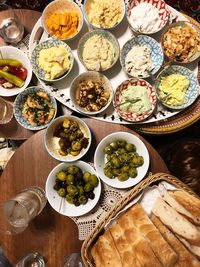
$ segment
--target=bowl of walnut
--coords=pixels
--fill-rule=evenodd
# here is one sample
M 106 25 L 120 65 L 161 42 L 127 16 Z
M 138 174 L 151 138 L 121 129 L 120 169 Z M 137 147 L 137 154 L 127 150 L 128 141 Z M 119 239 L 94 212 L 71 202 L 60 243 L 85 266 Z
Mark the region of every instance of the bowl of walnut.
M 111 84 L 107 77 L 100 73 L 95 71 L 90 71 L 83 73 L 74 79 L 71 85 L 70 90 L 70 98 L 74 106 L 78 112 L 88 115 L 94 115 L 105 111 L 112 101 L 113 97 L 113 89 Z

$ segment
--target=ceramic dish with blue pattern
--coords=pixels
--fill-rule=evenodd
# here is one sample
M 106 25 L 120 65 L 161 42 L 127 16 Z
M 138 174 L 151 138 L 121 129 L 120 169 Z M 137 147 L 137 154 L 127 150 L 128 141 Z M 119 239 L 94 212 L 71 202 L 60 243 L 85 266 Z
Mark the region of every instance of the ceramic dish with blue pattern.
M 53 39 L 49 39 L 37 45 L 36 46 L 31 55 L 31 62 L 33 71 L 37 77 L 47 82 L 55 82 L 60 80 L 66 77 L 70 72 L 73 66 L 74 61 L 74 57 L 72 53 L 71 48 L 64 42 L 60 40 Z M 48 50 L 52 48 L 56 48 L 56 50 L 50 50 Z M 66 50 L 66 55 L 65 52 L 65 48 Z M 55 77 L 56 78 L 51 78 L 51 77 Z
M 179 110 L 184 109 L 191 105 L 197 98 L 199 94 L 199 86 L 198 81 L 193 72 L 186 68 L 182 66 L 177 65 L 173 65 L 163 70 L 159 75 L 156 80 L 155 87 L 157 97 L 161 102 L 165 106 L 171 109 Z
M 39 130 L 46 128 L 49 124 L 55 117 L 57 112 L 57 104 L 55 98 L 40 86 L 32 86 L 34 87 L 29 87 L 17 96 L 15 100 L 13 108 L 14 110 L 14 114 L 15 118 L 20 125 L 27 129 L 36 131 Z
M 161 67 L 163 63 L 164 58 L 162 49 L 160 44 L 156 40 L 151 37 L 144 35 L 139 35 L 133 37 L 126 42 L 123 46 L 120 55 L 120 59 L 121 65 L 124 70 L 129 76 L 137 78 L 146 78 L 150 77 L 150 74 L 155 75 Z

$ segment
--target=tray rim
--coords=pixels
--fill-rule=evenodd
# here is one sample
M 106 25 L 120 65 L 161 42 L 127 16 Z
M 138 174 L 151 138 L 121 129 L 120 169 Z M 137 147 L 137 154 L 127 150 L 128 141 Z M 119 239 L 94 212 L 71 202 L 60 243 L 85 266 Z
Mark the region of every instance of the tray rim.
M 182 182 L 176 177 L 170 174 L 162 173 L 156 173 L 158 174 L 151 175 L 149 176 L 138 184 L 121 199 L 111 210 L 111 211 L 104 216 L 99 223 L 93 230 L 90 234 L 84 241 L 81 248 L 81 254 L 83 262 L 85 267 L 95 267 L 92 262 L 91 259 L 90 249 L 93 244 L 98 236 L 104 228 L 104 227 L 107 223 L 109 221 L 123 208 L 135 197 L 140 193 L 146 188 L 156 182 L 159 182 L 164 181 L 169 183 L 175 186 L 176 188 L 181 189 L 194 196 L 200 199 L 198 195 L 191 190 L 187 185 Z

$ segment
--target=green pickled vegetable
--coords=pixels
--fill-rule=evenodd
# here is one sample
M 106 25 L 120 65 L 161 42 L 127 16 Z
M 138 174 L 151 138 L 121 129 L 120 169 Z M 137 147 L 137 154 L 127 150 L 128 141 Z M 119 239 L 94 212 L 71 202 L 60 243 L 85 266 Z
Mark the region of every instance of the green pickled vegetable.
M 9 82 L 17 86 L 18 87 L 22 87 L 24 85 L 24 81 L 19 78 L 16 76 L 12 74 L 5 72 L 1 70 L 0 71 L 0 76 L 5 79 Z
M 10 65 L 16 67 L 22 66 L 22 63 L 19 61 L 15 59 L 10 59 L 12 58 L 8 59 L 0 59 L 0 66 Z

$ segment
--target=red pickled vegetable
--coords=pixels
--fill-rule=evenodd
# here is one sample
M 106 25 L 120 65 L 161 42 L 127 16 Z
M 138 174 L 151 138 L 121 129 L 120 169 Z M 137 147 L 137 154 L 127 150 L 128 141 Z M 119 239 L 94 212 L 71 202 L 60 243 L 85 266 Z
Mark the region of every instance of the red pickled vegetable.
M 22 67 L 16 67 L 9 65 L 8 64 L 9 70 L 10 73 L 15 75 L 19 78 L 24 81 L 26 79 L 28 72 L 26 68 Z
M 6 83 L 8 81 L 6 79 L 2 78 L 0 78 L 0 84 Z

